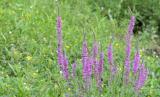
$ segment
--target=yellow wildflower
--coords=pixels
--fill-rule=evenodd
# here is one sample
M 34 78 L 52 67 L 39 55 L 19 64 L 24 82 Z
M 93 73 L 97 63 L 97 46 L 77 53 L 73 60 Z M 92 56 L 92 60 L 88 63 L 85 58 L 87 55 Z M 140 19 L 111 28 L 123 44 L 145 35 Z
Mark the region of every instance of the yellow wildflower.
M 68 92 L 69 91 L 72 89 L 68 88 Z
M 104 86 L 104 84 L 102 84 L 102 89 Z
M 122 68 L 119 68 L 120 71 L 122 71 Z
M 29 61 L 32 60 L 32 56 L 28 56 L 25 58 Z
M 65 46 L 67 50 L 68 49 L 71 47 L 67 45 Z
M 141 48 L 140 50 L 140 56 L 144 55 L 143 54 L 143 50 Z
M 33 75 L 33 77 L 36 77 L 37 75 L 38 74 L 34 72 Z
M 118 49 L 119 45 L 117 42 L 115 45 Z
M 58 86 L 56 83 L 54 87 L 55 89 L 59 87 Z

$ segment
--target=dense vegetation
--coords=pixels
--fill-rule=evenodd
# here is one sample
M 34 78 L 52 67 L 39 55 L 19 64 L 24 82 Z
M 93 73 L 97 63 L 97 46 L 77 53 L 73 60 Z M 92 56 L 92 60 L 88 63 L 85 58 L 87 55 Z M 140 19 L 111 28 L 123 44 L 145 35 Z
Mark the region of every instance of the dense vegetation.
M 86 32 L 86 38 L 88 45 L 88 49 L 92 49 L 94 38 L 93 31 L 97 41 L 100 42 L 101 50 L 104 51 L 104 72 L 102 76 L 103 80 L 102 89 L 100 93 L 96 86 L 95 80 L 93 79 L 92 87 L 88 93 L 89 97 L 99 97 L 100 94 L 103 97 L 122 97 L 130 95 L 134 95 L 134 90 L 129 87 L 119 87 L 115 88 L 115 86 L 122 86 L 117 82 L 122 80 L 116 79 L 113 82 L 113 88 L 108 84 L 109 74 L 109 65 L 107 61 L 107 47 L 112 39 L 112 35 L 114 35 L 113 48 L 113 54 L 115 63 L 119 68 L 120 70 L 123 69 L 125 57 L 125 36 L 127 32 L 130 18 L 133 14 L 136 18 L 136 23 L 134 31 L 134 35 L 132 38 L 131 61 L 134 59 L 134 55 L 136 51 L 137 40 L 139 40 L 140 55 L 143 59 L 146 67 L 149 71 L 148 78 L 145 83 L 144 87 L 140 91 L 140 97 L 146 96 L 153 97 L 160 97 L 160 61 L 158 55 L 160 51 L 159 42 L 159 25 L 160 15 L 159 10 L 160 0 L 154 0 L 108 0 L 62 0 L 58 2 L 55 0 L 0 0 L 0 96 L 5 97 L 62 97 L 67 94 L 74 97 L 74 93 L 80 93 L 78 95 L 83 95 L 86 91 L 83 91 L 82 68 L 81 60 L 84 31 Z M 69 62 L 69 72 L 72 73 L 72 68 L 71 64 L 76 60 L 77 66 L 75 79 L 68 82 L 64 79 L 60 71 L 57 59 L 57 40 L 56 21 L 58 15 L 61 16 L 62 20 L 63 46 Z

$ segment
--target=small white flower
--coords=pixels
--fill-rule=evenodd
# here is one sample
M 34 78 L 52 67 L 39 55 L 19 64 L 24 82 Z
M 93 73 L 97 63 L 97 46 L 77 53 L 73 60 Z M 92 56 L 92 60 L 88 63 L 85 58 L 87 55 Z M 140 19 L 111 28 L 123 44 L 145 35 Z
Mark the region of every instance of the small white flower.
M 9 34 L 12 34 L 11 30 L 10 32 L 9 30 Z
M 60 71 L 60 74 L 62 74 L 62 71 Z
M 101 10 L 104 10 L 104 7 L 101 7 Z

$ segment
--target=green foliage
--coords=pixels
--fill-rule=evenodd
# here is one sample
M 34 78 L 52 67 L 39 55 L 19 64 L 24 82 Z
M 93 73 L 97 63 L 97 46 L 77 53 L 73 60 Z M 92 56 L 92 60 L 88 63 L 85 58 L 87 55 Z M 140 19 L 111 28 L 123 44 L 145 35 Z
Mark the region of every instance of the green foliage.
M 146 22 L 148 26 L 144 30 L 142 35 L 139 35 L 140 42 L 141 54 L 144 57 L 146 66 L 148 67 L 150 72 L 148 80 L 145 85 L 141 93 L 141 97 L 145 96 L 156 97 L 160 96 L 159 92 L 160 84 L 159 86 L 160 80 L 159 78 L 160 74 L 160 61 L 156 55 L 147 55 L 145 52 L 145 48 L 152 46 L 152 41 L 150 41 L 150 32 L 155 31 L 157 27 L 154 19 L 159 18 L 159 0 L 113 0 L 100 0 L 95 0 L 95 3 L 91 0 L 62 0 L 58 3 L 53 0 L 0 0 L 0 96 L 5 97 L 63 97 L 65 93 L 70 93 L 74 97 L 74 93 L 80 93 L 76 95 L 80 95 L 83 94 L 78 89 L 78 88 L 83 91 L 82 85 L 81 72 L 82 65 L 80 64 L 81 60 L 82 33 L 84 29 L 87 34 L 87 40 L 89 44 L 89 48 L 93 47 L 92 46 L 93 38 L 92 32 L 94 31 L 96 35 L 96 39 L 102 44 L 102 48 L 105 52 L 107 47 L 110 40 L 110 36 L 113 32 L 115 35 L 115 40 L 113 44 L 114 48 L 114 55 L 117 66 L 122 68 L 124 63 L 124 35 L 127 30 L 128 23 L 130 14 L 135 14 L 142 22 Z M 67 55 L 69 58 L 69 69 L 71 73 L 71 64 L 76 57 L 78 63 L 77 74 L 78 77 L 71 81 L 72 87 L 68 86 L 68 85 L 60 73 L 57 62 L 56 25 L 56 19 L 58 12 L 58 6 L 59 8 L 59 15 L 62 16 L 63 28 L 63 38 L 64 48 L 66 49 Z M 116 96 L 124 97 L 125 93 L 124 90 L 128 94 L 126 97 L 133 94 L 132 89 L 126 87 L 117 88 L 120 85 L 115 82 L 120 80 L 116 78 L 114 84 L 115 88 L 110 89 L 107 83 L 109 78 L 108 65 L 105 56 L 105 72 L 103 76 L 104 81 L 104 85 L 102 94 L 100 94 L 94 84 L 89 93 L 92 95 L 88 97 L 91 97 L 109 97 L 113 94 Z M 132 59 L 133 59 L 135 43 L 138 37 L 134 37 L 133 40 Z M 145 17 L 144 19 L 143 16 L 149 15 L 151 19 L 145 21 Z M 147 11 L 149 9 L 153 10 L 153 15 Z M 129 11 L 128 6 L 130 7 L 132 12 Z M 93 85 L 95 82 L 93 79 Z

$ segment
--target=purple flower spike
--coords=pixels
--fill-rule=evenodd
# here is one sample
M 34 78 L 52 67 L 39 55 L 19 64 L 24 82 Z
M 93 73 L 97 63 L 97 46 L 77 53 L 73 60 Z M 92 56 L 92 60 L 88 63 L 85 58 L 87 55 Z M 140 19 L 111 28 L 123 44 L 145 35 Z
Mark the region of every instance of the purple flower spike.
M 133 67 L 133 71 L 134 75 L 136 75 L 139 67 L 140 61 L 140 55 L 138 50 L 135 54 Z
M 86 62 L 88 62 L 86 67 L 87 75 L 86 84 L 86 88 L 89 89 L 91 84 L 91 80 L 92 70 L 92 62 L 93 64 L 92 58 L 88 58 L 88 61 Z
M 62 45 L 62 32 L 61 31 L 62 27 L 61 18 L 59 15 L 57 18 L 57 34 L 58 46 L 58 50 L 57 48 L 58 54 L 58 64 L 60 65 L 60 69 L 62 69 L 63 60 L 63 56 Z
M 59 46 L 58 48 L 58 63 L 60 66 L 61 71 L 62 70 L 63 58 L 63 54 L 61 49 L 60 48 Z
M 126 43 L 127 41 L 126 48 L 126 52 L 125 65 L 125 82 L 128 83 L 128 81 L 130 70 L 130 54 L 131 52 L 130 51 L 131 47 L 130 38 L 127 37 L 131 37 L 127 35 L 127 36 Z
M 102 79 L 101 81 L 103 70 L 104 66 L 103 68 L 104 64 L 104 53 L 102 51 L 100 54 L 100 58 L 99 63 L 97 68 L 98 70 L 97 71 L 98 75 L 97 73 L 98 78 L 97 76 L 98 80 L 97 78 L 97 87 L 98 85 L 100 92 L 101 90 Z
M 76 67 L 77 65 L 75 61 L 72 65 L 72 77 L 75 78 L 76 74 Z
M 135 91 L 138 92 L 139 92 L 140 89 L 144 86 L 145 82 L 147 79 L 148 74 L 148 70 L 145 68 L 144 64 L 142 64 L 139 72 L 139 76 L 135 84 Z
M 63 67 L 62 65 L 63 69 L 63 74 L 65 79 L 68 80 L 69 76 L 68 65 L 68 60 L 66 56 L 64 54 L 63 63 Z
M 82 53 L 82 57 L 83 71 L 83 78 L 85 86 L 85 89 L 89 89 L 90 87 L 91 82 L 92 68 L 93 61 L 91 57 L 89 57 L 88 53 L 88 49 L 86 40 L 83 41 Z
M 93 60 L 94 59 L 90 58 L 88 60 L 88 66 L 87 64 L 88 68 L 88 76 L 91 77 L 92 73 L 92 68 Z
M 126 35 L 126 52 L 125 65 L 124 70 L 125 68 L 124 74 L 125 72 L 124 78 L 125 76 L 125 83 L 127 84 L 129 79 L 130 67 L 130 61 L 131 47 L 131 35 L 132 35 L 135 23 L 135 18 L 136 17 L 132 16 L 130 21 L 128 29 L 128 33 Z
M 116 72 L 117 71 L 117 67 L 114 65 L 113 56 L 113 48 L 111 42 L 108 47 L 107 53 L 108 57 L 108 61 L 111 74 L 111 77 L 114 77 L 113 76 Z M 111 79 L 112 79 L 113 78 L 111 78 Z
M 95 59 L 97 57 L 98 53 L 98 45 L 96 41 L 94 41 L 93 48 L 93 58 Z
M 61 33 L 62 25 L 62 21 L 60 16 L 58 16 L 57 19 L 57 30 L 59 38 L 61 38 Z
M 110 67 L 113 65 L 113 52 L 112 52 L 112 44 L 110 44 L 107 51 L 108 54 L 107 54 L 108 55 L 108 62 L 109 62 Z M 111 69 L 111 68 L 110 69 Z
M 104 53 L 102 51 L 100 54 L 99 66 L 98 71 L 100 75 L 103 73 L 103 69 L 104 61 Z
M 83 71 L 83 79 L 86 80 L 87 79 L 87 75 L 88 71 L 87 73 L 88 67 L 87 68 L 88 61 L 87 63 L 88 59 L 88 50 L 87 43 L 84 39 L 82 50 L 82 57 Z
M 131 16 L 130 22 L 128 28 L 128 34 L 129 32 L 132 36 L 133 32 L 133 31 L 135 23 L 135 16 Z
M 93 56 L 93 69 L 95 74 L 94 74 L 96 77 L 96 68 L 98 64 L 97 56 L 98 54 L 98 45 L 96 41 L 94 41 L 93 46 L 93 50 L 92 54 L 93 52 L 92 58 Z

